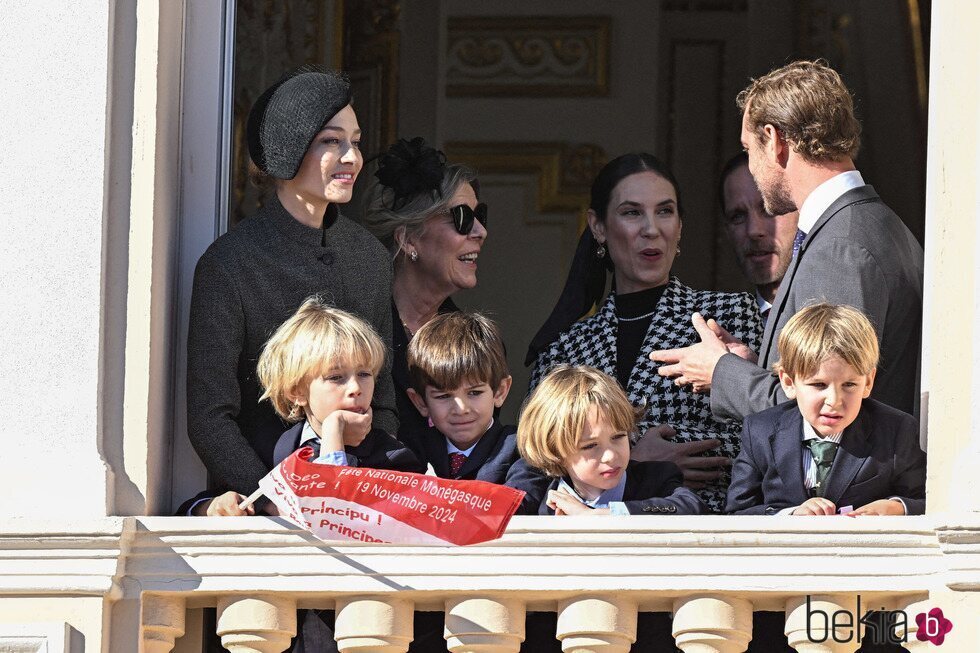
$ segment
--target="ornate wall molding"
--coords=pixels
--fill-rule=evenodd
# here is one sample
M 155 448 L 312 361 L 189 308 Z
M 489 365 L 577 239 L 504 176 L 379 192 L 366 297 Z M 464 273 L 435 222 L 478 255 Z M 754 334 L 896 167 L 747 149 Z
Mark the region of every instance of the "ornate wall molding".
M 610 20 L 607 16 L 545 17 L 452 17 L 448 19 L 446 95 L 451 96 L 505 96 L 520 97 L 597 96 L 608 95 L 609 42 Z
M 573 145 L 551 142 L 520 142 L 502 143 L 448 142 L 444 147 L 448 160 L 473 167 L 481 174 L 527 174 L 535 176 L 537 181 L 536 208 L 537 213 L 564 212 L 577 212 L 583 216 L 589 205 L 589 193 L 592 181 L 607 159 L 604 149 L 595 144 L 579 144 Z

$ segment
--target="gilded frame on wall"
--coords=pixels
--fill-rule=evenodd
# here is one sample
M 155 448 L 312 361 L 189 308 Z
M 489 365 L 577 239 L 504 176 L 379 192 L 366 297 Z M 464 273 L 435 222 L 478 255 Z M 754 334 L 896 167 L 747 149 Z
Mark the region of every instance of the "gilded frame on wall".
M 446 96 L 495 97 L 539 97 L 606 96 L 609 92 L 609 78 L 610 16 L 539 16 L 535 17 L 508 16 L 504 17 L 449 17 L 447 28 L 446 71 L 447 77 Z

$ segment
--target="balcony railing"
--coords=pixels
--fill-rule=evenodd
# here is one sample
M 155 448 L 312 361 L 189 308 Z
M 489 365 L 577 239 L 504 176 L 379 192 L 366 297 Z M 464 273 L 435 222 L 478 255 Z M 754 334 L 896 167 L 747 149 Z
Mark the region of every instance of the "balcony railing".
M 280 520 L 267 518 L 119 518 L 100 521 L 97 528 L 77 526 L 70 532 L 32 522 L 8 523 L 0 532 L 0 597 L 29 593 L 100 594 L 129 609 L 113 610 L 113 619 L 138 614 L 138 628 L 113 627 L 112 650 L 170 651 L 183 632 L 188 608 L 217 607 L 217 630 L 225 647 L 234 652 L 275 652 L 285 650 L 296 630 L 296 608 L 336 609 L 336 635 L 340 651 L 405 651 L 412 638 L 412 610 L 445 611 L 445 635 L 450 651 L 517 652 L 523 639 L 526 611 L 558 612 L 556 636 L 565 651 L 627 652 L 636 635 L 637 612 L 672 612 L 672 631 L 678 647 L 687 653 L 742 652 L 752 636 L 752 611 L 785 611 L 787 639 L 797 651 L 854 651 L 857 639 L 839 643 L 810 613 L 856 612 L 857 607 L 903 611 L 910 616 L 897 628 L 913 652 L 933 645 L 916 639 L 914 615 L 927 609 L 929 592 L 980 589 L 980 522 L 946 527 L 937 517 L 818 518 L 673 517 L 515 518 L 501 540 L 470 547 L 399 546 L 320 541 Z M 136 641 L 119 644 L 129 630 Z M 847 638 L 847 630 L 837 630 L 837 639 Z

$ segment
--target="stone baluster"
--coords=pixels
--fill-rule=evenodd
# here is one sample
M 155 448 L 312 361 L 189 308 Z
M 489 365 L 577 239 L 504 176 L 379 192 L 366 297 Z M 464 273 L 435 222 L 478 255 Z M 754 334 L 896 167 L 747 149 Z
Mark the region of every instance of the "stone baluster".
M 446 600 L 445 636 L 448 649 L 454 653 L 517 653 L 525 636 L 525 604 L 522 600 L 491 597 L 463 597 Z
M 173 649 L 176 639 L 184 635 L 185 627 L 185 601 L 183 597 L 163 594 L 145 594 L 141 596 L 140 607 L 140 653 L 168 653 Z
M 800 653 L 850 653 L 858 648 L 856 640 L 857 621 L 853 616 L 856 609 L 855 601 L 850 595 L 836 594 L 822 594 L 809 596 L 793 597 L 786 602 L 786 625 L 785 630 L 790 646 Z M 841 614 L 835 623 L 835 614 L 841 611 L 851 615 L 850 626 L 846 625 L 847 617 Z
M 221 637 L 222 645 L 233 653 L 280 653 L 285 650 L 296 633 L 296 601 L 291 598 L 266 595 L 262 596 L 246 596 L 232 595 L 219 598 L 217 610 L 217 634 Z
M 740 653 L 745 651 L 752 636 L 753 606 L 749 600 L 723 595 L 695 595 L 676 599 L 673 605 L 672 633 L 675 638 L 677 647 L 686 653 Z
M 411 602 L 390 597 L 361 597 L 338 598 L 336 610 L 335 635 L 339 651 L 362 653 L 405 653 L 413 637 L 413 606 Z
M 562 643 L 562 650 L 566 653 L 627 653 L 636 640 L 637 618 L 637 603 L 629 599 L 608 597 L 584 596 L 561 602 L 558 607 L 558 615 L 556 636 Z

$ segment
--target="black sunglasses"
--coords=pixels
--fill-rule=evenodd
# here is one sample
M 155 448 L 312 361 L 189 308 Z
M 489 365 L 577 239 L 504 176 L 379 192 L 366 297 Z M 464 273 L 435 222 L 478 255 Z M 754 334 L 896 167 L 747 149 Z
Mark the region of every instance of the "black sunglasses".
M 481 223 L 486 228 L 488 218 L 487 213 L 487 205 L 484 203 L 479 203 L 474 210 L 470 206 L 463 204 L 449 208 L 449 212 L 453 220 L 454 226 L 457 232 L 462 235 L 469 235 L 474 225 L 474 218 Z

